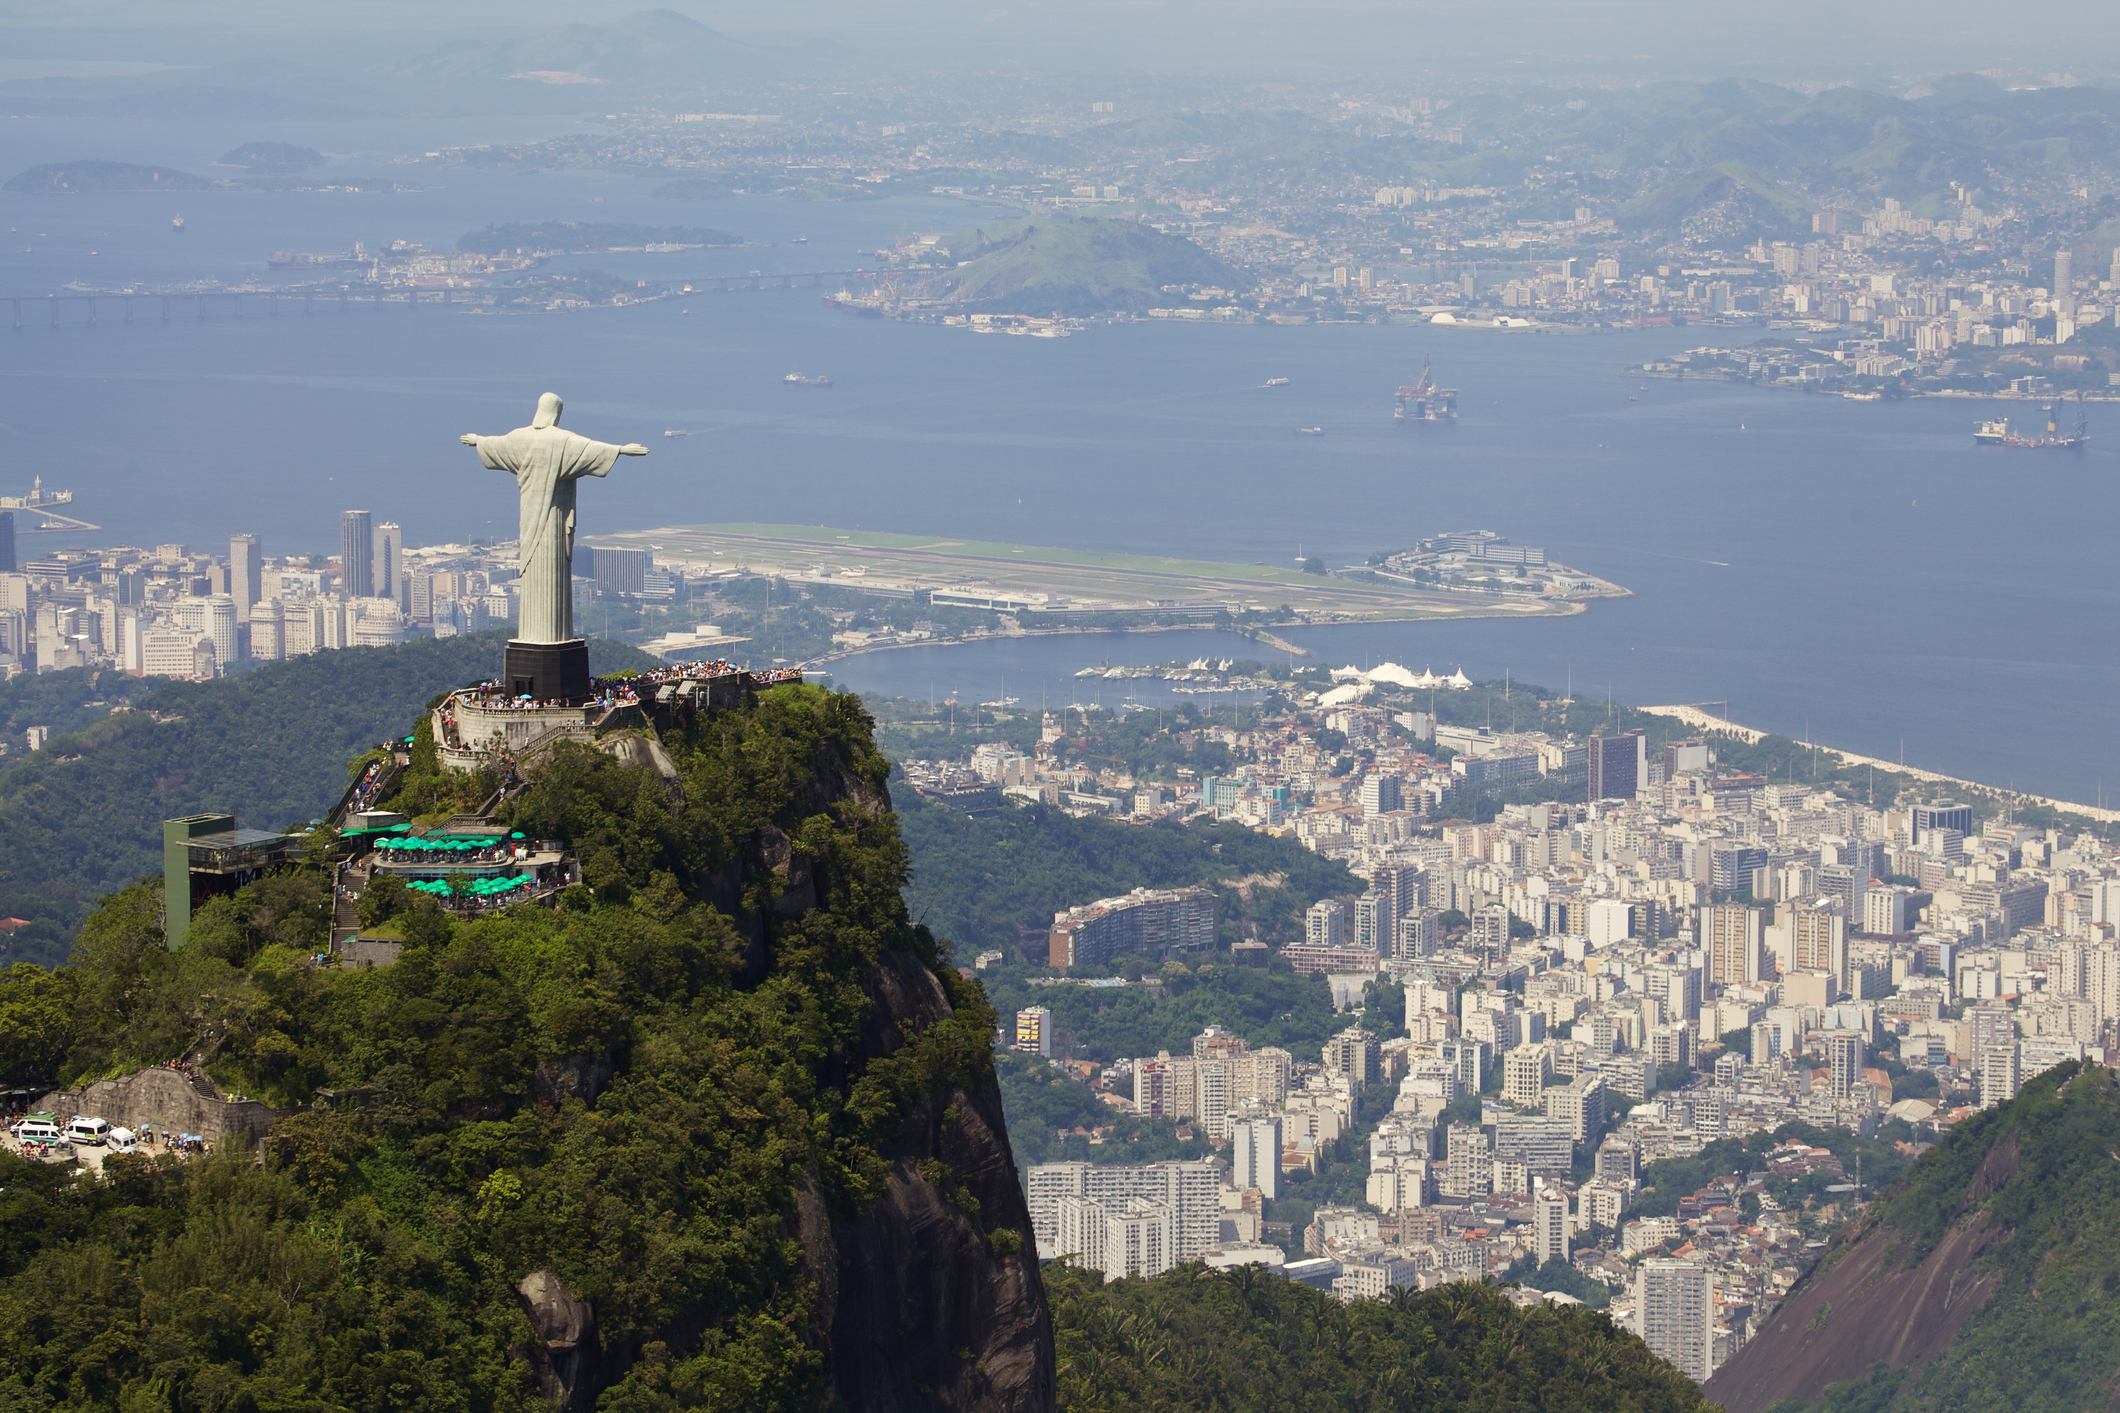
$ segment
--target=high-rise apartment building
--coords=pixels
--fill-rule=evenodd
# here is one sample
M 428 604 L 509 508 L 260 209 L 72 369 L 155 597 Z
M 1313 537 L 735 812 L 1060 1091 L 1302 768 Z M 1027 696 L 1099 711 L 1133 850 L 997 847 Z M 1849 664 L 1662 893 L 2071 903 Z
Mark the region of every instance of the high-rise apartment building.
M 1705 906 L 1701 911 L 1701 941 L 1707 956 L 1710 983 L 1719 986 L 1745 985 L 1760 982 L 1764 971 L 1763 946 L 1763 913 L 1757 909 L 1733 904 Z
M 1398 918 L 1395 953 L 1399 958 L 1418 958 L 1433 955 L 1440 941 L 1440 911 L 1430 907 L 1418 907 Z
M 1606 1115 L 1606 1093 L 1601 1077 L 1595 1074 L 1579 1074 L 1565 1086 L 1556 1086 L 1545 1091 L 1543 1099 L 1546 1116 L 1569 1122 L 1572 1141 L 1579 1145 L 1597 1141 L 1602 1137 Z
M 1201 1127 L 1211 1138 L 1221 1138 L 1227 1135 L 1231 1111 L 1234 1105 L 1233 1088 L 1233 1070 L 1236 1062 L 1226 1055 L 1219 1054 L 1194 1060 L 1193 1068 L 1196 1097 L 1195 1113 Z
M 1055 968 L 1104 966 L 1115 956 L 1130 954 L 1166 959 L 1177 955 L 1212 951 L 1219 927 L 1219 896 L 1214 889 L 1196 887 L 1172 890 L 1141 889 L 1057 914 L 1049 938 L 1049 964 Z
M 1386 864 L 1377 866 L 1372 875 L 1370 888 L 1380 901 L 1380 916 L 1395 922 L 1426 904 L 1427 875 L 1419 865 Z M 1382 950 L 1390 951 L 1388 939 Z
M 1326 1040 L 1323 1047 L 1322 1060 L 1327 1073 L 1346 1077 L 1355 1090 L 1381 1081 L 1380 1044 L 1375 1035 L 1358 1027 L 1352 1027 Z
M 1150 1277 L 1166 1273 L 1174 1265 L 1174 1213 L 1168 1203 L 1135 1197 L 1114 1201 L 1099 1201 L 1071 1195 L 1060 1199 L 1056 1243 L 1058 1254 L 1072 1256 L 1081 1266 L 1098 1271 L 1108 1280 L 1130 1277 Z
M 1638 728 L 1617 735 L 1591 737 L 1589 743 L 1590 798 L 1594 800 L 1621 799 L 1631 801 L 1645 778 L 1646 754 L 1646 734 Z
M 2016 1097 L 2021 1084 L 2021 1046 L 2013 1040 L 2006 1043 L 1990 1044 L 1982 1055 L 1979 1064 L 1980 1103 L 1982 1108 L 1991 1108 Z
M 16 549 L 16 528 L 12 511 L 0 511 L 0 573 L 18 573 Z
M 1852 1029 L 1826 1032 L 1824 1039 L 1829 1068 L 1829 1092 L 1834 1099 L 1851 1098 L 1855 1084 L 1860 1081 L 1865 1059 L 1865 1048 L 1862 1035 Z
M 230 543 L 230 591 L 235 603 L 238 622 L 249 622 L 252 608 L 263 599 L 261 550 L 258 536 L 251 534 L 239 534 L 232 537 Z
M 248 629 L 248 655 L 252 661 L 261 662 L 281 661 L 286 657 L 286 640 L 280 600 L 270 599 L 254 604 L 246 618 Z
M 371 513 L 366 510 L 347 510 L 342 512 L 340 542 L 341 590 L 343 598 L 352 599 L 373 597 L 376 591 L 374 572 L 374 535 Z
M 201 626 L 213 644 L 219 668 L 224 673 L 232 669 L 238 660 L 238 623 L 235 601 L 231 595 L 217 594 L 207 598 Z
M 1173 1117 L 1170 1064 L 1167 1057 L 1158 1059 L 1136 1059 L 1133 1068 L 1135 1114 L 1140 1117 L 1151 1118 Z
M 1166 1161 L 1147 1166 L 1095 1165 L 1084 1162 L 1033 1165 L 1027 1175 L 1028 1203 L 1040 1257 L 1045 1260 L 1063 1253 L 1058 1244 L 1061 1200 L 1067 1197 L 1085 1198 L 1112 1209 L 1134 1199 L 1168 1204 L 1173 1212 L 1172 1263 L 1182 1263 L 1215 1247 L 1220 1233 L 1220 1167 L 1215 1160 Z
M 1844 993 L 1847 987 L 1848 965 L 1846 930 L 1847 917 L 1841 900 L 1821 897 L 1794 901 L 1778 911 L 1786 915 L 1787 945 L 1793 971 L 1820 970 L 1830 972 L 1839 991 Z
M 1346 909 L 1338 900 L 1326 899 L 1312 905 L 1306 914 L 1306 945 L 1314 947 L 1342 947 L 1348 945 Z
M 1713 1371 L 1714 1280 L 1707 1267 L 1683 1260 L 1653 1259 L 1641 1263 L 1636 1279 L 1636 1318 L 1641 1336 L 1652 1352 L 1674 1365 L 1697 1382 L 1705 1382 Z
M 1238 1189 L 1256 1188 L 1266 1200 L 1278 1200 L 1282 1192 L 1281 1178 L 1282 1120 L 1276 1113 L 1239 1118 L 1231 1124 L 1232 1185 Z
M 1048 1007 L 1038 1006 L 1017 1011 L 1016 1019 L 1015 1049 L 1050 1058 L 1052 1038 L 1052 1013 Z
M 397 601 L 401 610 L 405 608 L 405 600 L 409 595 L 409 583 L 405 578 L 402 561 L 403 537 L 401 527 L 396 523 L 387 521 L 373 527 L 372 593 L 376 596 Z
M 1553 1080 L 1552 1051 L 1547 1045 L 1520 1046 L 1503 1056 L 1503 1080 L 1502 1097 L 1512 1103 L 1529 1106 L 1542 1105 L 1544 1091 Z
M 1913 845 L 1919 847 L 1932 830 L 1954 830 L 1963 838 L 1973 833 L 1973 812 L 1971 806 L 1950 800 L 1939 800 L 1916 805 L 1912 808 L 1910 821 Z
M 1540 1189 L 1534 1200 L 1532 1252 L 1535 1263 L 1540 1266 L 1551 1260 L 1569 1261 L 1569 1200 L 1565 1189 L 1549 1183 Z

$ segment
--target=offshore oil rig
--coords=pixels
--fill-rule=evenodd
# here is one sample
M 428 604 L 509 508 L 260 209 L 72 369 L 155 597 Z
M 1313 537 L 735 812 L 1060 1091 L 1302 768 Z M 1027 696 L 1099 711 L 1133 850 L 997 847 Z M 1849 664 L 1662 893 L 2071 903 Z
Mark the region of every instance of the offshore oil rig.
M 1398 388 L 1395 399 L 1394 414 L 1395 420 L 1429 422 L 1455 421 L 1457 390 L 1437 387 L 1433 379 L 1429 360 L 1425 355 L 1422 368 L 1416 382 Z
M 1982 421 L 1976 428 L 1974 439 L 1978 445 L 2052 449 L 2082 449 L 2088 441 L 2085 415 L 2080 392 L 2076 399 L 2075 427 L 2072 433 L 2062 433 L 2057 421 L 2056 404 L 2050 403 L 2045 406 L 2046 421 L 2043 435 L 2032 435 L 2016 431 L 2008 418 Z

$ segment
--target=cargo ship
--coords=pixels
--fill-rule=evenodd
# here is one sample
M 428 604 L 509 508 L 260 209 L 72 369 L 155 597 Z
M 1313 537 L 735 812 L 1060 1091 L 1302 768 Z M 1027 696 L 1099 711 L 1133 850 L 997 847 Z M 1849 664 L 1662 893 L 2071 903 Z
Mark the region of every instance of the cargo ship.
M 1414 383 L 1398 388 L 1395 400 L 1394 415 L 1395 420 L 1431 422 L 1455 421 L 1457 390 L 1437 387 L 1433 379 L 1429 360 L 1425 355 L 1419 378 Z
M 1981 421 L 1976 427 L 1974 438 L 1977 445 L 2046 449 L 2081 449 L 2088 441 L 2085 417 L 2079 397 L 2074 433 L 2063 433 L 2058 424 L 2055 405 L 2050 403 L 2045 407 L 2046 423 L 2043 435 L 2032 435 L 2017 431 L 2008 418 Z
M 859 299 L 843 289 L 836 294 L 826 294 L 820 298 L 824 307 L 848 313 L 864 318 L 883 318 L 884 312 L 879 301 Z

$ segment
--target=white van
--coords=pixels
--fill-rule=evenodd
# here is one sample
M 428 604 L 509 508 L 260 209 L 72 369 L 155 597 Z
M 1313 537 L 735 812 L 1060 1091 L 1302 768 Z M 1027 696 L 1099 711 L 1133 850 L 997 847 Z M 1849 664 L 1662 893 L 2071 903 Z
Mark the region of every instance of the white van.
M 137 1135 L 131 1130 L 123 1127 L 112 1128 L 108 1136 L 108 1148 L 111 1153 L 131 1153 L 138 1149 Z
M 76 1145 L 105 1146 L 112 1128 L 111 1124 L 100 1118 L 76 1115 L 64 1130 L 64 1136 Z
M 21 1143 L 38 1142 L 56 1143 L 63 1140 L 65 1134 L 50 1115 L 39 1114 L 26 1117 L 15 1124 L 12 1131 L 16 1139 Z

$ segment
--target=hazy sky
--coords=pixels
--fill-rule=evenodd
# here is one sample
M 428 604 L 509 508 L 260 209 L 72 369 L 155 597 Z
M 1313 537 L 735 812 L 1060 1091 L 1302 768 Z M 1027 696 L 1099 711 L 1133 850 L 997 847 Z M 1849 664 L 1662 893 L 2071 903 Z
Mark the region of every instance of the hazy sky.
M 2020 72 L 2070 71 L 2086 80 L 2120 70 L 2120 7 L 2107 0 L 2032 0 L 2003 9 L 1981 0 L 1790 0 L 1774 5 L 1646 0 L 1447 0 L 1421 4 L 1390 0 L 942 0 L 896 5 L 830 0 L 722 0 L 670 6 L 716 29 L 773 42 L 820 35 L 851 46 L 890 66 L 1005 65 L 1074 71 L 1386 76 L 1460 72 L 1537 77 L 1605 73 L 1614 77 L 1752 75 L 1789 80 L 1875 78 L 2000 67 Z M 8 0 L 0 5 L 0 32 L 17 52 L 76 59 L 153 57 L 132 49 L 173 29 L 212 33 L 234 47 L 252 47 L 307 30 L 520 29 L 617 19 L 645 7 L 636 0 L 369 0 L 359 5 L 249 0 Z

